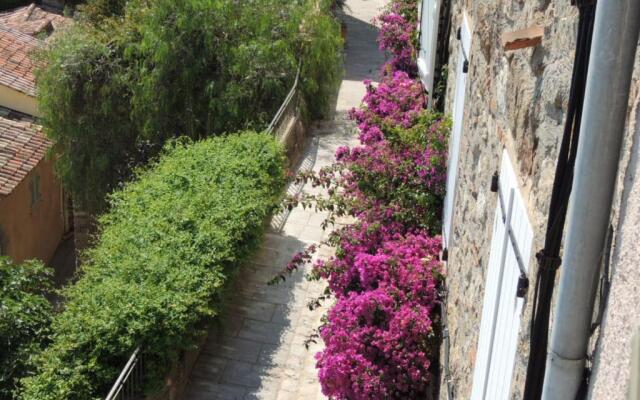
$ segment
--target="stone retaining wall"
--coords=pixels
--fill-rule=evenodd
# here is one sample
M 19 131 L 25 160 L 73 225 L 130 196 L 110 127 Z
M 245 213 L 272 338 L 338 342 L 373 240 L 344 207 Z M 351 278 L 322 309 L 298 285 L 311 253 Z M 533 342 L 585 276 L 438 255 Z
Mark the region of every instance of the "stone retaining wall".
M 207 339 L 208 334 L 204 334 L 199 340 L 197 345 L 193 350 L 183 353 L 178 361 L 173 367 L 171 371 L 165 380 L 165 387 L 161 392 L 146 398 L 149 400 L 183 400 L 187 389 L 188 389 L 189 378 Z

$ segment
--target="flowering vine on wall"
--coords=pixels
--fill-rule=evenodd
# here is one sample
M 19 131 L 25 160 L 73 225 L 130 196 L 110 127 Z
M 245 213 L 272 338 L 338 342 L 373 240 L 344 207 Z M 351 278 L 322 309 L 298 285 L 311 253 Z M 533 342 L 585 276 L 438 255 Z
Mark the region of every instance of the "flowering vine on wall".
M 426 99 L 421 84 L 415 79 L 415 28 L 417 17 L 416 0 L 394 0 L 376 21 L 380 24 L 379 46 L 390 58 L 381 71 L 381 82 L 376 86 L 366 80 L 367 92 L 360 108 L 352 110 L 349 115 L 358 125 L 360 145 L 352 148 L 342 147 L 337 150 L 335 163 L 319 171 L 302 173 L 295 179 L 326 188 L 328 196 L 298 195 L 288 198 L 285 204 L 290 208 L 300 205 L 330 212 L 325 227 L 343 216 L 354 217 L 355 223 L 333 231 L 326 242 L 319 244 L 336 247 L 335 257 L 314 261 L 310 279 L 325 279 L 328 283 L 327 296 L 335 301 L 318 332 L 326 347 L 315 356 L 323 394 L 335 399 L 404 399 L 425 396 L 433 376 L 431 361 L 438 354 L 438 288 L 443 278 L 439 257 L 441 248 L 440 227 L 446 177 L 446 153 L 450 122 L 443 116 L 425 109 Z M 288 273 L 311 261 L 317 245 L 295 255 L 284 271 L 273 282 L 286 279 Z

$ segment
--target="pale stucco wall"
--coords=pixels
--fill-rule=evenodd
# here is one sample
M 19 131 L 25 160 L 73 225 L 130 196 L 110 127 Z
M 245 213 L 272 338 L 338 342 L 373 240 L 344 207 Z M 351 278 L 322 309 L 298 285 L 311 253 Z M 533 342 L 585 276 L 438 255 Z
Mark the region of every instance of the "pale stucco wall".
M 13 191 L 9 196 L 0 199 L 0 226 L 6 241 L 5 246 L 7 255 L 17 262 L 27 259 L 37 258 L 47 262 L 51 259 L 60 241 L 64 231 L 64 222 L 62 211 L 61 186 L 53 171 L 53 162 L 46 160 L 42 160 Z M 30 182 L 36 175 L 40 175 L 40 187 L 41 199 L 35 205 L 31 206 L 31 193 L 29 187 Z
M 36 98 L 27 95 L 18 91 L 12 89 L 6 86 L 0 85 L 0 105 L 32 116 L 40 116 Z

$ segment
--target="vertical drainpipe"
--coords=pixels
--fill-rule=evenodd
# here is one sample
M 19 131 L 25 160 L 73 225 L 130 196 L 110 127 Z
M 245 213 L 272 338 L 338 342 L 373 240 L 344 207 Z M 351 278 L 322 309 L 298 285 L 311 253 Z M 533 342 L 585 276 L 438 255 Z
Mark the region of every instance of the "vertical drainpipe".
M 557 301 L 555 308 L 551 342 L 547 357 L 543 394 L 543 400 L 571 400 L 575 398 L 583 378 L 599 269 L 612 203 L 624 130 L 631 81 L 640 26 L 640 0 L 600 0 L 597 5 L 593 39 L 574 180 L 568 218 L 569 222 Z

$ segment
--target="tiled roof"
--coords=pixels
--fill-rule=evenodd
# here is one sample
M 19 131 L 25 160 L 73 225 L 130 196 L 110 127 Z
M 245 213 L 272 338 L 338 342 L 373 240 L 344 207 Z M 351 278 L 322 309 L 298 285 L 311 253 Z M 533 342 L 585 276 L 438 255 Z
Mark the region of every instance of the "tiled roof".
M 35 96 L 36 90 L 34 71 L 38 63 L 34 60 L 32 53 L 41 46 L 43 42 L 33 37 L 0 24 L 0 84 L 24 93 L 30 96 Z
M 44 136 L 41 126 L 37 125 L 33 117 L 4 108 L 0 106 L 0 198 L 10 194 L 15 188 L 44 157 L 48 148 L 52 145 L 51 141 Z
M 22 7 L 6 12 L 0 12 L 0 25 L 16 30 L 29 35 L 34 36 L 44 32 L 48 34 L 58 29 L 68 23 L 71 19 L 57 13 L 50 9 L 34 4 Z

